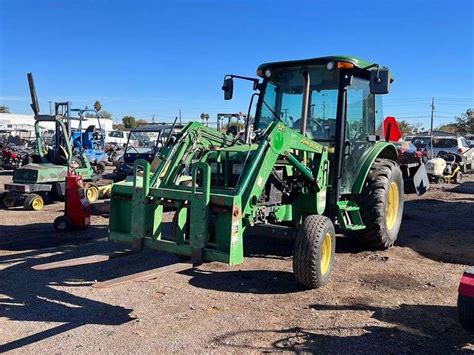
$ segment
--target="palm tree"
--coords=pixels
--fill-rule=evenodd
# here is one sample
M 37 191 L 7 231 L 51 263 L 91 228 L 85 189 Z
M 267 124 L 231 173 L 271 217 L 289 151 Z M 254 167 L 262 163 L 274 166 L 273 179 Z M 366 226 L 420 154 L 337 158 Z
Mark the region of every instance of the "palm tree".
M 0 106 L 0 113 L 10 113 L 10 111 L 8 107 L 6 106 Z

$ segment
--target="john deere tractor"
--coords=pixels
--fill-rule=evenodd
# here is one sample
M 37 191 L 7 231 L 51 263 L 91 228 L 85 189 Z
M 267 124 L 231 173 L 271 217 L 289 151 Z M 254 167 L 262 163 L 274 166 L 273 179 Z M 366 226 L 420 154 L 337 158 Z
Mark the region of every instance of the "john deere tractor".
M 244 233 L 247 227 L 259 224 L 285 225 L 293 229 L 295 238 L 293 269 L 297 282 L 307 288 L 316 288 L 325 284 L 331 275 L 335 257 L 335 229 L 352 237 L 369 249 L 386 249 L 393 245 L 399 232 L 403 209 L 403 180 L 394 145 L 374 134 L 383 119 L 381 95 L 388 93 L 391 80 L 389 70 L 377 64 L 347 56 L 332 56 L 311 59 L 268 63 L 258 66 L 257 79 L 226 74 L 223 87 L 225 100 L 233 97 L 233 79 L 250 80 L 256 93 L 251 98 L 244 135 L 230 135 L 196 122 L 189 123 L 175 140 L 162 149 L 152 172 L 150 163 L 140 160 L 134 163 L 134 176 L 125 182 L 114 184 L 112 189 L 109 240 L 130 243 L 136 248 L 148 247 L 174 253 L 195 263 L 217 261 L 235 265 L 244 262 Z M 256 105 L 253 120 L 249 120 L 254 101 Z M 169 224 L 165 211 L 170 211 L 173 216 Z
M 25 165 L 15 171 L 13 175 L 13 182 L 5 184 L 5 192 L 0 195 L 0 203 L 6 208 L 12 207 L 23 204 L 25 209 L 34 210 L 42 210 L 45 201 L 61 200 L 65 194 L 65 180 L 68 170 L 83 176 L 84 180 L 89 180 L 93 178 L 94 172 L 87 158 L 81 153 L 75 156 L 73 154 L 70 137 L 70 127 L 68 123 L 69 109 L 69 103 L 55 103 L 55 115 L 39 115 L 39 106 L 34 85 L 32 74 L 28 73 L 28 78 L 32 100 L 32 107 L 35 117 L 36 153 L 33 157 L 33 163 Z M 54 123 L 55 132 L 51 146 L 46 145 L 43 139 L 41 125 L 45 123 Z

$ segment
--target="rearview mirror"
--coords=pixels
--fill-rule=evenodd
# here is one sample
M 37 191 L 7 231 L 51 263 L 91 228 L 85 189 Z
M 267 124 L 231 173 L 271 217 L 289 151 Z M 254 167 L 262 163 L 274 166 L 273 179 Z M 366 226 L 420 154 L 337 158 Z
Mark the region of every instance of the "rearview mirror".
M 230 76 L 230 78 L 225 79 L 223 84 L 222 89 L 224 92 L 224 100 L 231 100 L 233 96 L 233 80 Z
M 389 70 L 384 68 L 379 68 L 381 69 L 371 71 L 370 82 L 370 90 L 371 94 L 386 94 L 389 92 L 390 82 L 390 77 Z

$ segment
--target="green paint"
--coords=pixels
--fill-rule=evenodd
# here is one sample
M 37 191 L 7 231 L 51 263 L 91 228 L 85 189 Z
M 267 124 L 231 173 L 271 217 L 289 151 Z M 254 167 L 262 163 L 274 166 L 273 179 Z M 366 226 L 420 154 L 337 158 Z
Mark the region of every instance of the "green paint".
M 397 161 L 397 151 L 394 145 L 390 143 L 379 141 L 373 147 L 361 166 L 358 173 L 352 189 L 352 193 L 357 194 L 361 193 L 367 176 L 373 163 L 377 158 L 381 156 L 388 157 L 393 160 Z

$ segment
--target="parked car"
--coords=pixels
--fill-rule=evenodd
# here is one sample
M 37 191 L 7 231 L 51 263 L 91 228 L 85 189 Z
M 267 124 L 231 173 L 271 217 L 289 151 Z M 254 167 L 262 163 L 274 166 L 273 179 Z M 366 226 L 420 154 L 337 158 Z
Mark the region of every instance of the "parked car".
M 471 148 L 474 148 L 474 134 L 468 134 L 470 135 L 466 135 L 465 137 L 468 142 L 468 143 Z
M 445 152 L 458 154 L 463 157 L 464 169 L 465 171 L 473 168 L 474 158 L 474 150 L 469 143 L 464 137 L 433 137 L 432 148 L 433 152 L 431 149 L 430 136 L 421 136 L 419 137 L 414 137 L 412 142 L 423 154 L 427 159 L 431 159 L 437 156 L 439 152 Z
M 111 144 L 111 143 L 120 145 L 124 146 L 127 144 L 129 136 L 130 133 L 126 131 L 114 130 L 115 131 L 111 131 L 107 132 L 105 139 L 105 144 Z

